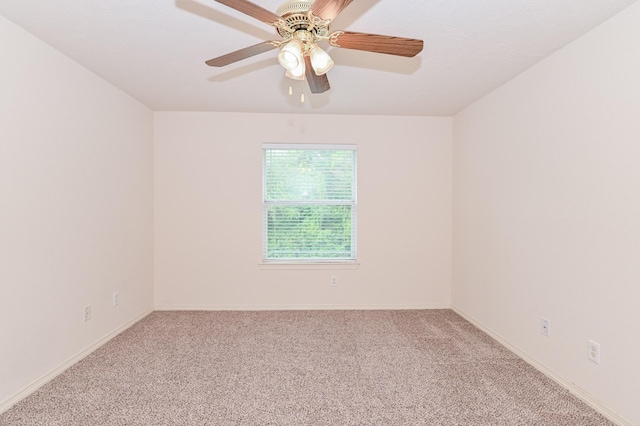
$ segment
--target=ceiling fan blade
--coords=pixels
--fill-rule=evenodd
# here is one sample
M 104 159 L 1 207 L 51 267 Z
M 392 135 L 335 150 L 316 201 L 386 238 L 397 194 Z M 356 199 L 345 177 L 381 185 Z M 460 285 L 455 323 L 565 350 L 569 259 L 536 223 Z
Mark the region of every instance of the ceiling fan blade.
M 424 42 L 421 40 L 390 36 L 344 31 L 339 31 L 332 34 L 329 40 L 330 44 L 336 47 L 366 51 L 408 57 L 413 57 L 422 51 Z
M 205 63 L 210 66 L 218 67 L 222 67 L 241 60 L 263 53 L 276 48 L 279 43 L 267 41 L 229 53 L 219 57 L 208 60 Z
M 220 3 L 237 10 L 270 25 L 282 19 L 281 17 L 247 0 L 214 0 Z
M 325 20 L 332 20 L 345 8 L 354 0 L 316 0 L 312 5 L 311 10 L 314 15 L 321 18 Z
M 330 85 L 326 73 L 320 76 L 316 75 L 312 67 L 311 61 L 309 56 L 305 56 L 305 76 L 308 82 L 311 92 L 315 94 L 323 93 L 330 90 Z

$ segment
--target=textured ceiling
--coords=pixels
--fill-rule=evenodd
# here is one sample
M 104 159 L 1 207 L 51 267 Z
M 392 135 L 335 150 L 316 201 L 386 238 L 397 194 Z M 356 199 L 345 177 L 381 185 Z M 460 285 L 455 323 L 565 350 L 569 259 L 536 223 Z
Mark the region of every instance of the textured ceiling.
M 333 22 L 330 28 L 423 39 L 426 47 L 416 58 L 406 58 L 323 46 L 337 63 L 328 75 L 332 89 L 322 95 L 311 95 L 305 85 L 294 81 L 295 96 L 288 96 L 289 81 L 277 61 L 277 49 L 222 68 L 212 68 L 205 65 L 205 60 L 263 41 L 279 39 L 273 28 L 212 0 L 0 0 L 0 13 L 28 31 L 155 110 L 170 111 L 211 111 L 450 116 L 504 83 L 637 0 L 355 0 Z M 260 6 L 274 12 L 282 0 L 254 0 Z M 305 90 L 306 102 L 300 104 L 299 93 Z

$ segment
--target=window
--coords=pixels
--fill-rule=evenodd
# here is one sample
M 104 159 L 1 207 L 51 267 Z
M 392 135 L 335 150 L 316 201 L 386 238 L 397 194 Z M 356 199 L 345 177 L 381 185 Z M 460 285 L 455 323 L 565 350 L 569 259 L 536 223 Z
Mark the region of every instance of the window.
M 264 144 L 263 149 L 263 260 L 269 262 L 332 262 L 356 260 L 356 147 L 352 145 L 300 145 Z

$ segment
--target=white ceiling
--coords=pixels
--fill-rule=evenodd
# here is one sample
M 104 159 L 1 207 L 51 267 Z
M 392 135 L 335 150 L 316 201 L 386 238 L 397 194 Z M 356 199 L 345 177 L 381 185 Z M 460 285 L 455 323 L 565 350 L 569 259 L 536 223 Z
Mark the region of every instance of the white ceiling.
M 504 83 L 637 0 L 355 0 L 332 23 L 331 30 L 345 30 L 423 39 L 426 47 L 416 58 L 407 58 L 336 48 L 326 48 L 337 64 L 328 74 L 332 89 L 324 94 L 311 95 L 306 86 L 294 81 L 295 96 L 288 96 L 289 81 L 277 61 L 277 49 L 222 68 L 207 67 L 203 61 L 264 41 L 279 39 L 272 27 L 212 0 L 0 0 L 0 13 L 156 111 L 211 111 L 450 116 Z M 274 12 L 283 0 L 252 0 L 259 5 Z M 299 92 L 306 92 L 306 103 L 300 103 Z

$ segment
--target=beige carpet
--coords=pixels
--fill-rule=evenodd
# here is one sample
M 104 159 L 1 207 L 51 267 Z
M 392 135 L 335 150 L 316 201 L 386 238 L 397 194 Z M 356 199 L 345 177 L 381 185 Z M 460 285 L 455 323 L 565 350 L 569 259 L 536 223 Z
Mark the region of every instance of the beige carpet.
M 607 420 L 450 310 L 424 311 L 298 311 L 276 312 L 154 312 L 1 416 L 0 425 L 382 425 L 611 425 Z

